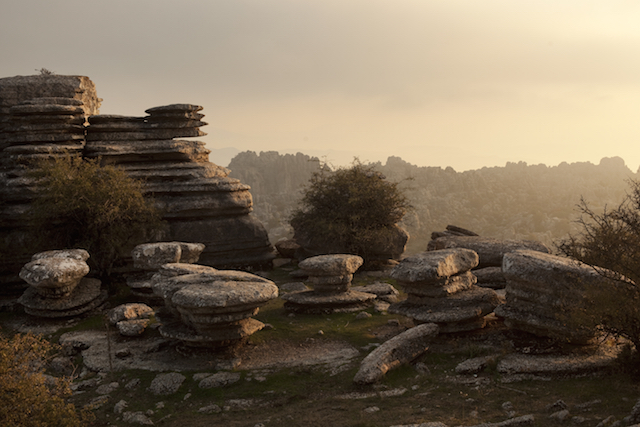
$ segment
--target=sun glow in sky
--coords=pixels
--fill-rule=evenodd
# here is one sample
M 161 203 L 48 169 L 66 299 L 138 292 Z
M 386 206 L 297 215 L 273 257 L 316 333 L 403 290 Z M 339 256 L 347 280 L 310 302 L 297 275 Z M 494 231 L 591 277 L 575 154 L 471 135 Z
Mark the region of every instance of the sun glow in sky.
M 625 0 L 483 0 L 309 0 L 108 0 L 0 0 L 0 77 L 34 74 L 43 67 L 60 74 L 87 75 L 93 80 L 103 101 L 101 113 L 142 116 L 146 108 L 173 103 L 203 104 L 208 136 L 200 138 L 212 149 L 211 161 L 225 165 L 228 159 L 216 158 L 216 150 L 232 146 L 239 150 L 299 152 L 323 157 L 333 164 L 348 164 L 356 155 L 363 161 L 383 161 L 392 154 L 419 166 L 450 166 L 459 171 L 522 161 L 532 164 L 589 161 L 597 164 L 602 157 L 621 156 L 634 172 L 640 164 L 640 2 Z

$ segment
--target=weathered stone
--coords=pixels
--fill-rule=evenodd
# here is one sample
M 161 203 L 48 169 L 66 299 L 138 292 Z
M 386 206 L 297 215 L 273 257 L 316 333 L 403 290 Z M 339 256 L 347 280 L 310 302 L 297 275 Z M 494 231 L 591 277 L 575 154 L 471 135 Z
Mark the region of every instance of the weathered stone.
M 622 284 L 607 278 L 592 267 L 577 261 L 535 251 L 522 250 L 509 253 L 505 255 L 502 269 L 507 280 L 506 293 L 506 303 L 496 309 L 496 314 L 505 318 L 505 324 L 510 327 L 539 335 L 566 340 L 578 344 L 588 342 L 595 334 L 595 325 L 590 325 L 583 322 L 579 325 L 570 324 L 572 314 L 588 308 L 589 303 L 585 295 L 588 288 L 595 286 L 601 288 L 609 285 L 613 291 Z
M 473 274 L 476 276 L 478 285 L 484 287 L 488 287 L 494 289 L 502 289 L 506 287 L 506 279 L 503 274 L 501 266 L 499 267 L 486 267 L 479 269 L 473 270 Z
M 129 320 L 123 320 L 116 323 L 116 327 L 121 335 L 131 337 L 139 336 L 143 333 L 151 321 L 148 319 L 133 319 Z
M 157 243 L 149 243 L 137 245 L 132 252 L 132 256 L 135 268 L 146 270 L 157 270 L 163 265 L 169 263 L 178 263 L 180 260 L 182 248 L 179 242 L 161 242 Z
M 202 334 L 197 332 L 192 328 L 181 322 L 173 322 L 161 325 L 159 331 L 163 337 L 178 340 L 189 346 L 196 347 L 210 347 L 212 348 L 228 346 L 240 341 L 258 331 L 264 328 L 264 323 L 250 317 L 236 322 L 229 323 L 216 329 L 210 327 L 206 334 Z
M 146 113 L 151 115 L 168 114 L 172 114 L 174 113 L 181 114 L 185 112 L 193 112 L 202 111 L 203 107 L 195 104 L 177 103 L 163 106 L 153 107 L 145 110 Z
M 361 384 L 368 384 L 373 383 L 381 379 L 389 370 L 411 361 L 426 351 L 430 342 L 438 333 L 439 329 L 437 325 L 433 324 L 422 324 L 408 330 L 392 338 L 384 343 L 369 354 L 362 362 L 359 370 L 354 377 L 354 382 Z
M 355 291 L 368 293 L 375 294 L 378 299 L 385 301 L 389 303 L 393 303 L 397 302 L 399 293 L 397 289 L 389 283 L 376 282 L 369 285 L 354 287 L 350 288 Z
M 171 395 L 176 393 L 186 378 L 185 376 L 179 373 L 175 372 L 167 373 L 158 374 L 152 381 L 148 390 L 155 395 Z
M 478 265 L 478 256 L 474 251 L 467 249 L 442 249 L 444 250 L 431 251 L 425 252 L 405 258 L 391 271 L 391 277 L 404 282 L 437 282 L 437 281 L 471 269 Z
M 227 385 L 235 383 L 239 381 L 241 377 L 240 373 L 228 372 L 220 372 L 208 376 L 201 380 L 198 385 L 201 389 L 219 388 Z
M 301 313 L 322 314 L 356 312 L 368 308 L 377 295 L 350 290 L 346 292 L 328 293 L 321 293 L 313 291 L 299 292 L 292 293 L 280 296 L 286 301 L 285 308 L 289 311 Z
M 478 267 L 501 266 L 504 254 L 522 249 L 538 251 L 544 253 L 550 253 L 549 248 L 541 242 L 525 240 L 501 240 L 493 238 L 474 236 L 449 236 L 438 238 L 429 242 L 427 248 L 428 251 L 456 248 L 464 248 L 472 250 L 478 254 L 479 258 Z
M 338 276 L 351 275 L 356 272 L 363 263 L 363 259 L 356 255 L 337 254 L 335 255 L 321 255 L 308 258 L 299 263 L 299 267 L 307 272 L 311 276 Z
M 474 286 L 470 289 L 444 297 L 432 298 L 430 302 L 426 297 L 420 301 L 420 305 L 412 304 L 406 300 L 396 304 L 392 304 L 389 308 L 389 312 L 403 315 L 411 318 L 420 323 L 437 323 L 441 333 L 446 333 L 471 329 L 458 329 L 465 325 L 473 328 L 484 324 L 483 317 L 492 312 L 499 303 L 498 295 L 491 289 Z
M 29 287 L 17 301 L 23 305 L 26 313 L 32 315 L 42 317 L 55 318 L 75 316 L 89 311 L 97 307 L 105 301 L 107 297 L 107 290 L 101 290 L 101 283 L 98 279 L 84 278 L 81 279 L 79 284 L 75 287 L 71 293 L 63 298 L 52 298 L 42 295 L 33 287 Z
M 83 261 L 71 258 L 51 257 L 39 258 L 26 264 L 20 272 L 20 277 L 28 283 L 43 295 L 54 297 L 62 297 L 68 295 L 78 284 L 83 277 L 89 273 L 89 266 Z
M 87 261 L 90 256 L 86 250 L 82 249 L 66 249 L 62 250 L 54 250 L 41 252 L 36 254 L 32 256 L 32 261 L 45 258 L 68 258 L 75 259 L 81 261 Z
M 411 298 L 417 297 L 415 301 L 421 297 L 442 297 L 470 289 L 476 284 L 476 276 L 469 271 L 442 278 L 435 281 L 415 282 L 401 282 L 402 286 Z
M 154 310 L 146 304 L 138 303 L 126 303 L 118 306 L 109 311 L 108 316 L 109 321 L 112 325 L 124 320 L 143 319 L 148 318 L 154 314 Z

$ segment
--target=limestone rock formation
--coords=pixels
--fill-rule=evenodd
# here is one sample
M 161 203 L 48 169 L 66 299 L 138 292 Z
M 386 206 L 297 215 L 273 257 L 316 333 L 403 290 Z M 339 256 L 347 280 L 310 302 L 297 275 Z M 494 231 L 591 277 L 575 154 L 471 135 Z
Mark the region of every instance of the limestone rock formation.
M 228 178 L 229 171 L 208 161 L 209 152 L 202 142 L 173 139 L 181 137 L 192 137 L 204 135 L 198 128 L 206 124 L 202 121 L 201 106 L 189 104 L 174 104 L 147 109 L 147 117 L 100 115 L 89 117 L 85 155 L 91 158 L 100 157 L 104 163 L 119 165 L 132 177 L 144 180 L 146 193 L 152 194 L 168 225 L 167 234 L 164 239 L 204 243 L 206 247 L 200 258 L 200 263 L 215 267 L 269 266 L 275 254 L 263 225 L 250 214 L 252 210 L 252 198 L 249 187 L 236 179 Z
M 273 282 L 245 272 L 222 271 L 213 273 L 193 274 L 173 277 L 166 282 L 159 282 L 155 289 L 165 297 L 165 303 L 170 300 L 170 311 L 179 316 L 179 320 L 162 324 L 159 330 L 164 337 L 180 340 L 187 346 L 212 348 L 222 348 L 240 343 L 248 336 L 263 328 L 264 324 L 252 318 L 258 312 L 259 307 L 278 296 L 278 288 Z
M 350 290 L 353 275 L 363 263 L 363 259 L 357 255 L 337 254 L 331 255 L 321 255 L 308 258 L 299 263 L 299 267 L 309 275 L 308 283 L 312 285 L 313 290 L 286 294 L 281 297 L 286 300 L 285 309 L 292 312 L 315 313 L 353 312 L 367 308 L 377 296 L 373 294 Z
M 136 269 L 142 270 L 141 273 L 130 275 L 127 279 L 127 284 L 131 289 L 133 294 L 141 298 L 150 300 L 154 299 L 153 289 L 154 277 L 157 272 L 166 264 L 189 264 L 197 262 L 205 246 L 200 243 L 170 242 L 157 242 L 137 245 L 132 251 L 133 264 Z M 194 267 L 198 269 L 206 266 Z
M 0 198 L 3 202 L 0 208 L 0 238 L 2 257 L 0 264 L 0 290 L 7 293 L 20 289 L 23 283 L 16 277 L 22 265 L 28 261 L 30 254 L 20 249 L 27 246 L 29 224 L 27 218 L 30 204 L 35 196 L 35 183 L 27 174 L 31 162 L 74 153 L 81 153 L 85 144 L 84 127 L 86 116 L 97 113 L 101 100 L 97 97 L 93 83 L 86 76 L 21 76 L 0 79 Z
M 419 323 L 436 323 L 440 328 L 440 332 L 446 333 L 478 329 L 485 326 L 484 316 L 492 312 L 499 303 L 498 296 L 493 290 L 476 286 L 476 279 L 470 270 L 478 264 L 478 256 L 474 251 L 467 249 L 446 249 L 424 252 L 404 259 L 392 270 L 391 277 L 397 279 L 408 295 L 406 300 L 389 306 L 389 312 L 403 315 L 412 318 Z
M 571 323 L 571 313 L 578 313 L 582 309 L 588 308 L 588 302 L 585 296 L 585 291 L 589 286 L 613 284 L 611 280 L 598 273 L 594 268 L 571 259 L 529 250 L 519 250 L 505 255 L 502 269 L 507 280 L 506 293 L 506 303 L 496 309 L 496 315 L 504 317 L 506 326 L 541 336 L 559 339 L 577 344 L 585 344 L 595 336 L 595 325 Z
M 390 370 L 403 364 L 413 360 L 426 351 L 431 340 L 438 335 L 439 329 L 437 325 L 433 324 L 421 324 L 410 329 L 390 339 L 374 350 L 364 358 L 359 369 L 354 378 L 354 382 L 358 384 L 370 384 L 379 380 Z
M 34 255 L 31 262 L 27 263 L 20 272 L 20 276 L 31 285 L 17 301 L 24 306 L 25 312 L 35 316 L 53 318 L 76 316 L 96 308 L 106 300 L 107 294 L 101 288 L 100 280 L 83 277 L 89 273 L 89 268 L 85 261 L 89 258 L 85 250 L 71 250 L 49 251 Z

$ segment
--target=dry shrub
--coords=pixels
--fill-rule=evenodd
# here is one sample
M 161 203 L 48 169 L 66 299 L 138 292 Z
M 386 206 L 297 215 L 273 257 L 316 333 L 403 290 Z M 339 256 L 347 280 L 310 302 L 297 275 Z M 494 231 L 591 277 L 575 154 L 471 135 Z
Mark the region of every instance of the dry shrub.
M 0 336 L 0 425 L 7 426 L 38 427 L 58 426 L 65 427 L 85 426 L 92 418 L 92 414 L 85 411 L 76 411 L 75 405 L 65 402 L 65 398 L 71 395 L 70 380 L 61 378 L 45 377 L 44 372 L 47 359 L 55 349 L 53 345 L 42 338 L 31 334 L 18 334 L 11 338 Z

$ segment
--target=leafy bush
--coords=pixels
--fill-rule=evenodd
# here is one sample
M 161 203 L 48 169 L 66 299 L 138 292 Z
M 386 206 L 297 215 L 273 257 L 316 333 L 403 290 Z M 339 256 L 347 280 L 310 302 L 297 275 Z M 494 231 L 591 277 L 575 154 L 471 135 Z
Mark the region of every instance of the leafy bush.
M 94 270 L 104 279 L 108 279 L 115 261 L 129 254 L 134 245 L 148 241 L 161 226 L 160 216 L 152 201 L 144 198 L 141 183 L 128 177 L 124 171 L 111 166 L 100 166 L 99 160 L 85 160 L 80 157 L 68 155 L 59 158 L 39 162 L 32 175 L 37 179 L 38 196 L 32 205 L 35 233 L 39 237 L 37 245 L 42 249 L 84 248 L 92 255 L 89 261 Z
M 330 171 L 325 168 L 313 174 L 305 191 L 299 208 L 293 212 L 290 222 L 297 237 L 304 236 L 304 240 L 313 241 L 313 246 L 325 248 L 325 253 L 343 252 L 360 255 L 366 259 L 373 253 L 372 242 L 383 240 L 393 234 L 396 223 L 400 221 L 410 207 L 408 200 L 396 183 L 387 181 L 384 175 L 374 170 L 373 166 L 366 166 L 356 160 L 351 167 Z
M 66 403 L 64 399 L 71 395 L 69 381 L 61 378 L 45 377 L 44 372 L 46 359 L 55 349 L 53 345 L 41 338 L 30 334 L 18 335 L 10 339 L 0 335 L 0 425 L 7 426 L 38 427 L 56 426 L 67 427 L 83 426 L 92 418 L 90 413 L 83 411 L 77 412 L 73 404 Z
M 557 247 L 563 254 L 595 267 L 603 267 L 608 270 L 596 268 L 599 273 L 614 280 L 615 286 L 587 290 L 587 296 L 593 303 L 593 307 L 585 314 L 601 325 L 605 331 L 629 339 L 640 351 L 640 290 L 636 284 L 640 283 L 640 182 L 630 181 L 631 191 L 617 207 L 612 210 L 606 210 L 600 214 L 593 211 L 583 199 L 579 206 L 581 216 L 578 222 L 582 230 L 580 234 L 570 236 L 559 243 Z

